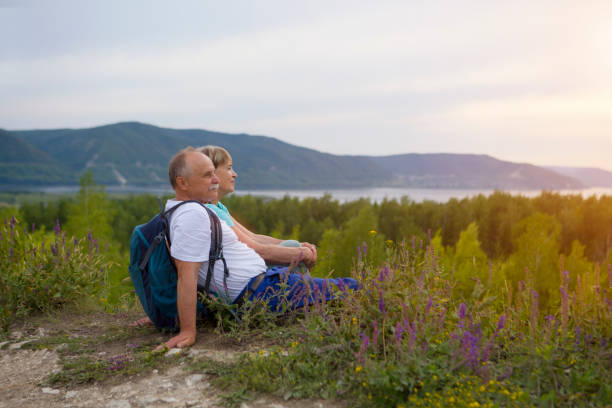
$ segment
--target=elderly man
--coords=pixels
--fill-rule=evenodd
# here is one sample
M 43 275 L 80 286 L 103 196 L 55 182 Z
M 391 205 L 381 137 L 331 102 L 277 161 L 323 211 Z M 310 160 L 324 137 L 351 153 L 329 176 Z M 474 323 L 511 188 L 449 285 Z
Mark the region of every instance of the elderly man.
M 337 279 L 307 279 L 298 274 L 289 273 L 287 268 L 267 268 L 264 260 L 253 250 L 239 240 L 231 228 L 221 220 L 223 252 L 230 273 L 226 280 L 227 292 L 223 280 L 223 262 L 216 262 L 210 288 L 218 294 L 229 294 L 229 300 L 236 303 L 249 299 L 261 298 L 267 301 L 269 306 L 273 311 L 280 303 L 279 287 L 287 287 L 284 298 L 288 299 L 292 308 L 300 307 L 312 301 L 314 292 L 327 301 L 333 297 L 328 284 L 356 289 L 358 285 L 356 281 L 349 278 Z M 180 207 L 171 215 L 170 226 L 171 255 L 175 262 L 178 274 L 177 293 L 177 307 L 180 326 L 180 332 L 165 343 L 168 348 L 191 346 L 196 340 L 196 310 L 198 282 L 203 283 L 206 277 L 211 239 L 210 219 L 206 211 L 198 203 L 186 203 Z M 175 155 L 169 163 L 169 178 L 177 197 L 166 202 L 166 211 L 182 201 L 193 200 L 208 202 L 217 198 L 218 179 L 215 174 L 215 167 L 209 158 L 191 148 L 185 148 Z M 316 259 L 316 252 L 306 247 L 280 249 L 295 251 L 299 258 L 306 263 L 313 263 Z M 287 284 L 278 286 L 281 281 Z

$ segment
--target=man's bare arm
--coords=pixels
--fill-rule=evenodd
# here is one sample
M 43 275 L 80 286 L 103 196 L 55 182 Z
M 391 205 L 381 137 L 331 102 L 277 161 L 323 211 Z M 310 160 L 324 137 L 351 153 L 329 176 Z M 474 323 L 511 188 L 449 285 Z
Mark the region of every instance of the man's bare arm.
M 198 274 L 201 263 L 197 262 L 187 262 L 174 259 L 178 273 L 177 294 L 177 306 L 180 325 L 180 332 L 165 343 L 166 347 L 171 348 L 177 347 L 182 348 L 194 344 L 196 337 L 196 315 L 197 293 L 197 284 Z

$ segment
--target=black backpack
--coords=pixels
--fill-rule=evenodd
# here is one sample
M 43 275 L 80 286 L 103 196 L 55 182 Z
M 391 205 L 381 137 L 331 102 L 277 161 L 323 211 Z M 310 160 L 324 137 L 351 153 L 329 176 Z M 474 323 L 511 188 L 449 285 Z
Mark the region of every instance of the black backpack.
M 178 314 L 176 303 L 177 299 L 177 270 L 169 253 L 169 249 L 171 244 L 169 234 L 169 220 L 172 213 L 182 205 L 191 202 L 199 203 L 207 212 L 210 218 L 211 240 L 208 269 L 204 285 L 198 285 L 198 293 L 207 296 L 216 261 L 221 260 L 224 266 L 224 285 L 227 298 L 229 299 L 226 281 L 229 273 L 223 254 L 222 241 L 222 232 L 220 222 L 216 214 L 199 201 L 193 200 L 186 200 L 167 210 L 161 212 L 145 224 L 139 225 L 134 228 L 130 242 L 130 259 L 129 272 L 137 294 L 144 310 L 157 328 L 175 331 L 179 329 Z M 198 299 L 197 310 L 200 315 L 206 315 L 207 311 L 202 302 Z

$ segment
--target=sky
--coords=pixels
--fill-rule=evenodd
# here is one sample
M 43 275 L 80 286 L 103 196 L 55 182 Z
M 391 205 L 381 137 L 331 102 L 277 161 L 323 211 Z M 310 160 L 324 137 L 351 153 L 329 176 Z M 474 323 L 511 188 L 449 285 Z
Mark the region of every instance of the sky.
M 612 0 L 440 1 L 229 0 L 225 1 L 83 0 L 0 0 L 0 129 L 80 128 L 134 120 L 170 128 L 192 128 L 270 136 L 292 144 L 334 154 L 377 155 L 441 152 L 487 154 L 502 160 L 543 165 L 598 167 L 612 172 Z

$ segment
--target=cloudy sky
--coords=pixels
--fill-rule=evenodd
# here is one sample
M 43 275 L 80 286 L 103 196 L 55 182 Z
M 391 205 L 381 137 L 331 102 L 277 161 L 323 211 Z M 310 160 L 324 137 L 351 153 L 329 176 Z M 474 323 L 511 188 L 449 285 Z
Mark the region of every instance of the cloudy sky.
M 164 127 L 193 128 L 273 136 L 284 141 L 330 153 L 381 155 L 414 152 L 447 152 L 489 154 L 500 159 L 544 165 L 596 166 L 612 171 L 612 4 L 611 0 L 415 1 L 297 1 L 288 0 L 252 1 L 0 0 L 0 128 L 11 129 L 86 127 L 123 121 L 139 121 Z

